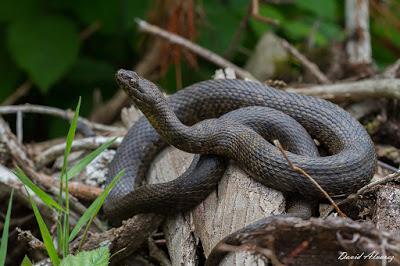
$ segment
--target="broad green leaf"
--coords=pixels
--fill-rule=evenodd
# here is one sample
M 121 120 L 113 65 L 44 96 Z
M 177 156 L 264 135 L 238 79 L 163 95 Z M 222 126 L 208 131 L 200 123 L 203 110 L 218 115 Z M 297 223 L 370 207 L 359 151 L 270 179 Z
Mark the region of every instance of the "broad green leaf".
M 337 0 L 323 0 L 325 1 L 317 0 L 297 0 L 295 4 L 298 8 L 309 11 L 318 17 L 319 17 L 331 20 L 335 20 L 336 16 L 337 16 L 338 8 L 336 1 Z
M 8 241 L 9 227 L 11 215 L 12 203 L 14 190 L 12 188 L 11 194 L 9 200 L 7 211 L 3 227 L 0 249 L 0 266 L 6 265 L 5 264 L 5 263 L 7 252 Z
M 63 211 L 63 208 L 54 200 L 46 193 L 35 184 L 27 177 L 23 171 L 23 170 L 18 167 L 17 167 L 14 173 L 24 185 L 28 187 L 34 192 L 36 196 L 40 198 L 44 204 L 51 208 L 55 208 L 60 211 Z
M 57 254 L 57 252 L 54 246 L 54 244 L 49 231 L 40 213 L 40 212 L 35 203 L 29 194 L 28 190 L 27 192 L 29 196 L 29 199 L 31 203 L 33 211 L 37 221 L 41 234 L 46 250 L 53 265 L 57 266 L 60 264 L 60 260 Z
M 107 266 L 109 262 L 110 256 L 109 249 L 106 247 L 101 247 L 95 250 L 80 252 L 76 255 L 69 255 L 64 259 L 62 261 L 60 265 L 61 266 L 84 266 L 88 265 L 95 266 Z
M 22 261 L 20 266 L 32 266 L 32 263 L 29 258 L 25 255 L 23 261 Z
M 80 218 L 75 226 L 71 232 L 69 239 L 69 241 L 72 241 L 76 236 L 84 225 L 86 224 L 95 217 L 103 204 L 107 196 L 111 190 L 120 179 L 125 173 L 124 169 L 116 175 L 110 183 L 99 196 L 89 207 L 85 212 Z
M 60 16 L 42 16 L 34 18 L 27 18 L 23 20 L 18 20 L 10 25 L 8 33 L 8 44 L 9 50 L 13 58 L 17 65 L 28 73 L 31 78 L 39 87 L 43 92 L 47 92 L 50 87 L 63 76 L 76 60 L 79 49 L 79 35 L 75 26 L 70 20 Z
M 40 8 L 36 0 L 3 0 L 1 1 L 0 2 L 0 21 L 5 21 L 10 22 L 8 21 L 20 20 L 18 19 L 29 17 L 35 14 L 39 13 Z
M 89 164 L 101 153 L 109 147 L 116 139 L 117 138 L 114 138 L 109 141 L 103 144 L 86 156 L 76 164 L 67 172 L 67 176 L 69 179 L 77 175 Z

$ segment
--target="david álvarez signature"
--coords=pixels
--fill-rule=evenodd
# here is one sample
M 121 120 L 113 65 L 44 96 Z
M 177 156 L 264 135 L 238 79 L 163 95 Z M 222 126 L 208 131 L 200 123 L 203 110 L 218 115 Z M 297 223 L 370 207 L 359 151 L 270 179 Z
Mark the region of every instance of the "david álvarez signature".
M 363 252 L 358 254 L 352 255 L 354 254 L 349 255 L 347 252 L 341 251 L 339 253 L 338 259 L 341 260 L 387 260 L 389 263 L 393 261 L 394 257 L 395 256 L 382 255 L 377 252 L 373 251 L 369 253 Z

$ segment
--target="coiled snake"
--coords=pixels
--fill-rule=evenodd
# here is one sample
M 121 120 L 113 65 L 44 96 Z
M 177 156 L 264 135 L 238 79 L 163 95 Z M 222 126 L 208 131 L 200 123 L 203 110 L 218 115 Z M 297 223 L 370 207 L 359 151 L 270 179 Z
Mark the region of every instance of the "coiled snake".
M 225 168 L 225 158 L 233 159 L 237 163 L 256 180 L 265 185 L 284 192 L 291 192 L 312 198 L 321 198 L 322 194 L 310 181 L 291 169 L 279 150 L 262 137 L 278 138 L 288 150 L 288 159 L 307 172 L 332 196 L 346 195 L 357 190 L 364 185 L 372 178 L 376 165 L 376 157 L 372 141 L 362 125 L 341 108 L 334 104 L 318 98 L 280 91 L 257 82 L 230 79 L 205 81 L 189 86 L 166 99 L 155 84 L 142 78 L 132 71 L 120 70 L 116 76 L 116 80 L 146 117 L 139 120 L 128 132 L 109 167 L 109 176 L 113 176 L 123 169 L 127 172 L 110 193 L 104 205 L 105 212 L 111 220 L 124 219 L 141 212 L 169 213 L 190 208 L 197 204 L 211 192 Z M 142 184 L 151 161 L 155 156 L 167 143 L 187 152 L 207 155 L 196 159 L 185 173 L 178 179 L 169 183 L 133 188 Z M 303 137 L 302 128 L 297 126 L 298 121 L 313 138 L 317 139 L 329 152 L 330 156 L 318 157 L 311 138 Z M 182 201 L 177 192 L 183 190 L 187 192 Z M 242 110 L 224 115 L 229 112 L 247 106 L 246 110 Z M 257 126 L 269 118 L 270 122 Z M 272 109 L 263 109 L 258 107 L 267 107 Z M 215 119 L 223 115 L 222 119 Z

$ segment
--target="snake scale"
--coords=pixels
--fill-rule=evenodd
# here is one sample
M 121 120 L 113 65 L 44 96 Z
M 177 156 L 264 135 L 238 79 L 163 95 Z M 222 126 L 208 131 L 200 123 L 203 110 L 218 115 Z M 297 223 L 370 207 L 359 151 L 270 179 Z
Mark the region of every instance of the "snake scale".
M 350 194 L 366 184 L 373 176 L 376 166 L 376 155 L 372 141 L 362 125 L 349 114 L 337 105 L 318 98 L 280 91 L 258 82 L 229 79 L 204 81 L 190 86 L 166 98 L 155 84 L 141 77 L 134 72 L 120 69 L 115 77 L 119 85 L 146 117 L 141 118 L 128 132 L 109 167 L 108 181 L 121 170 L 125 168 L 125 174 L 110 193 L 104 205 L 104 211 L 110 220 L 121 220 L 141 212 L 169 213 L 193 207 L 209 194 L 224 172 L 227 158 L 233 160 L 256 180 L 265 185 L 284 192 L 299 194 L 308 198 L 323 198 L 322 194 L 310 181 L 291 169 L 280 151 L 263 137 L 278 138 L 286 149 L 290 150 L 287 154 L 290 161 L 307 172 L 332 196 L 341 196 Z M 187 152 L 205 155 L 195 159 L 187 171 L 179 178 L 169 183 L 143 186 L 146 174 L 152 160 L 167 143 Z M 317 139 L 328 152 L 328 156 L 318 157 L 311 138 Z M 302 126 L 313 138 L 302 137 Z M 176 191 L 187 190 L 186 194 L 176 197 Z M 279 128 L 286 128 L 282 133 Z

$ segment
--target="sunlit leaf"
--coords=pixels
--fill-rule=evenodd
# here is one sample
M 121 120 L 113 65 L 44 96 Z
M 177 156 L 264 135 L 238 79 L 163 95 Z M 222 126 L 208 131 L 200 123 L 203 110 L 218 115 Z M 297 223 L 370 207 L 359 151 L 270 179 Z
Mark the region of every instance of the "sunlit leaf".
M 61 262 L 60 266 L 84 266 L 88 265 L 95 266 L 107 266 L 109 262 L 110 255 L 109 250 L 107 247 L 101 247 L 90 251 L 86 251 L 80 252 L 76 255 L 69 255 L 65 258 Z

